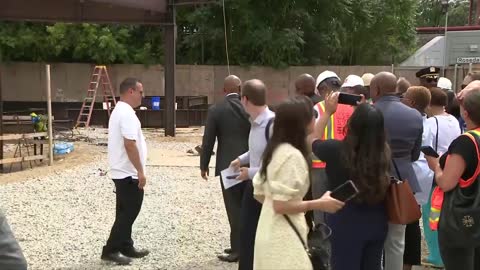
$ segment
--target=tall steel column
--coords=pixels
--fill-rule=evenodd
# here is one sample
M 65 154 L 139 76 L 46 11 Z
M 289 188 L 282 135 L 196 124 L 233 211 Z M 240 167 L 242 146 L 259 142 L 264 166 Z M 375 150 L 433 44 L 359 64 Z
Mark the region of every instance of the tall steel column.
M 164 49 L 165 65 L 165 105 L 164 116 L 165 136 L 175 136 L 175 130 L 176 116 L 175 103 L 176 99 L 175 90 L 176 61 L 176 22 L 175 18 L 176 16 L 175 7 L 172 0 L 169 6 L 169 16 L 171 16 L 171 23 L 166 24 L 164 27 Z
M 0 136 L 4 135 L 3 134 L 3 106 L 2 89 L 2 70 L 0 65 Z M 0 160 L 4 159 L 3 158 L 3 142 L 4 141 L 0 140 Z M 0 164 L 0 173 L 3 173 L 3 164 Z

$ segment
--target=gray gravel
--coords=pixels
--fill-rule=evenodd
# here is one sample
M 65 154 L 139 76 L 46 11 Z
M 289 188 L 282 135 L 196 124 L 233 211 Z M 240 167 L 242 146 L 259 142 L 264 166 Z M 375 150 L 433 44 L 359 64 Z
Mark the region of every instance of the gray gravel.
M 228 246 L 228 224 L 223 205 L 218 178 L 210 178 L 208 182 L 200 179 L 198 167 L 149 167 L 143 208 L 133 228 L 136 245 L 141 248 L 147 248 L 152 252 L 148 257 L 135 261 L 131 266 L 123 267 L 113 266 L 100 260 L 101 249 L 107 238 L 114 219 L 114 185 L 108 176 L 102 176 L 100 169 L 107 169 L 106 155 L 100 160 L 92 160 L 92 163 L 72 168 L 50 176 L 42 176 L 26 181 L 0 186 L 0 205 L 6 213 L 13 230 L 23 249 L 29 265 L 29 269 L 200 269 L 218 269 L 227 270 L 236 269 L 236 264 L 221 263 L 216 257 L 217 252 Z M 175 148 L 172 143 L 158 143 L 155 147 Z M 176 145 L 183 150 L 189 148 L 191 144 Z

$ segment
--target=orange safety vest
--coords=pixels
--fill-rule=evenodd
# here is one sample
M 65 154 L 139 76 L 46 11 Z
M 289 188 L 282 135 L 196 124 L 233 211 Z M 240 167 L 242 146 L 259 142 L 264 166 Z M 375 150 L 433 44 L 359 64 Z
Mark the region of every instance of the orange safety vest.
M 328 122 L 323 135 L 322 140 L 335 139 L 339 140 L 343 140 L 346 134 L 345 130 L 349 119 L 354 112 L 354 108 L 351 106 L 343 104 L 338 104 L 336 112 L 332 114 Z M 317 169 L 323 169 L 326 167 L 326 163 L 320 160 L 312 160 L 312 168 Z M 322 101 L 316 104 L 319 112 L 319 118 L 325 111 L 325 101 Z
M 429 218 L 429 225 L 431 230 L 434 231 L 438 230 L 438 226 L 442 207 L 444 198 L 444 193 L 440 187 L 436 186 L 432 192 L 431 201 L 431 206 Z M 480 160 L 479 158 L 479 163 L 476 170 L 474 176 L 467 180 L 459 179 L 459 186 L 462 188 L 470 187 L 480 174 Z M 480 154 L 479 149 L 476 138 L 470 133 L 472 133 L 479 137 L 480 137 L 480 129 L 470 131 L 464 134 L 470 138 L 474 142 L 476 149 L 477 153 L 477 157 L 480 158 Z M 445 163 L 448 162 L 448 155 L 447 159 Z

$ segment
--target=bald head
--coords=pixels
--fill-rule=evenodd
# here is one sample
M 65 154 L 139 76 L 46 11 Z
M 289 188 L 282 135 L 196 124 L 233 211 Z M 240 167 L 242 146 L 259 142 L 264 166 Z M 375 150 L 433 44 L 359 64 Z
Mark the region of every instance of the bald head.
M 295 87 L 296 93 L 297 95 L 312 96 L 315 92 L 316 85 L 316 80 L 309 74 L 303 74 L 298 77 L 297 78 L 295 82 Z
M 458 95 L 457 97 L 460 102 L 463 102 L 463 100 L 466 94 L 471 91 L 475 89 L 480 89 L 480 80 L 477 80 L 470 82 Z
M 467 124 L 467 129 L 471 130 L 472 129 L 477 128 L 480 124 L 480 88 L 478 84 L 474 84 L 474 82 L 478 82 L 480 81 L 475 81 L 471 83 L 470 82 L 469 86 L 469 91 L 465 95 L 463 100 L 462 107 L 464 112 L 462 116 L 465 120 Z
M 371 96 L 373 100 L 378 100 L 380 97 L 391 94 L 395 94 L 397 85 L 397 79 L 395 75 L 389 72 L 381 72 L 374 76 L 374 77 L 371 82 L 370 89 Z
M 410 82 L 405 78 L 404 77 L 400 77 L 397 82 L 396 92 L 399 94 L 404 94 L 411 86 Z
M 235 93 L 239 93 L 241 88 L 241 81 L 237 76 L 233 75 L 230 75 L 226 77 L 224 81 L 224 91 L 226 94 Z
M 247 100 L 251 103 L 256 106 L 262 106 L 266 105 L 266 87 L 264 83 L 260 80 L 256 79 L 252 79 L 254 80 L 249 80 L 245 82 L 242 88 L 242 97 L 246 97 Z

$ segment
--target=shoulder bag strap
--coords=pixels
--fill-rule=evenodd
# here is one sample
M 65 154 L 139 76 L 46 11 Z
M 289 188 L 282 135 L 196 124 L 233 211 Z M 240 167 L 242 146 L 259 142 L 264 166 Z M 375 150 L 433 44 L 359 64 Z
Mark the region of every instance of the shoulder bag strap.
M 439 123 L 437 117 L 434 117 L 436 122 L 436 136 L 435 147 L 435 151 L 438 152 L 438 141 L 439 127 Z
M 301 236 L 299 232 L 293 223 L 290 219 L 288 215 L 285 214 L 283 215 L 290 226 L 294 231 L 302 244 L 307 252 L 308 250 L 308 248 L 305 242 Z
M 275 118 L 271 118 L 267 123 L 267 124 L 265 128 L 265 138 L 267 142 L 270 140 L 270 130 Z
M 399 179 L 398 180 L 402 181 L 405 179 L 402 179 L 400 172 L 396 163 L 393 157 L 392 159 L 391 159 L 394 166 L 396 172 Z

